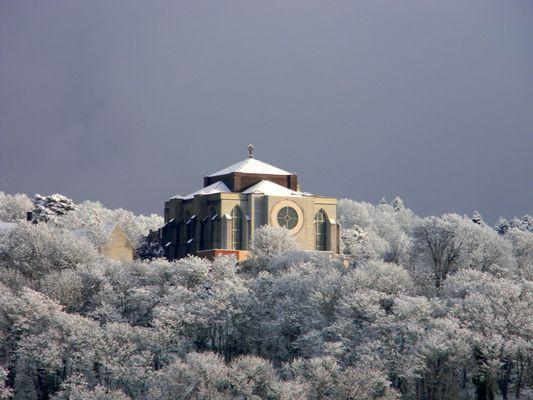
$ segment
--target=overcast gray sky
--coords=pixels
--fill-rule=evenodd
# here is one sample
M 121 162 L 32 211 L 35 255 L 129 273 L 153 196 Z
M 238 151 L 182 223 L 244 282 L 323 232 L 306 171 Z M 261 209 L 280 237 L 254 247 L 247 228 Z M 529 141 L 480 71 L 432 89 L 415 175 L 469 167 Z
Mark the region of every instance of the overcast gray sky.
M 246 145 L 254 143 L 257 158 L 298 173 L 304 191 L 373 202 L 399 194 L 410 208 L 422 215 L 479 210 L 490 223 L 498 217 L 533 213 L 533 2 L 529 0 L 297 1 L 44 1 L 0 0 L 0 190 L 10 193 L 62 193 L 78 201 L 89 199 L 139 212 L 162 212 L 163 202 L 172 195 L 189 193 L 202 186 L 202 177 L 246 157 Z

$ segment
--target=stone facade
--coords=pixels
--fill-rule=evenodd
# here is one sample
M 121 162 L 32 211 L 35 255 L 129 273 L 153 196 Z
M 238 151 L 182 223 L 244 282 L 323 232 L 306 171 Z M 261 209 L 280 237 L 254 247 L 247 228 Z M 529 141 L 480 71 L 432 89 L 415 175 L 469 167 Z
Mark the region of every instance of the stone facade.
M 115 225 L 111 231 L 104 244 L 100 249 L 100 253 L 106 256 L 115 260 L 122 261 L 132 261 L 135 256 L 135 249 L 125 233 L 119 226 L 120 225 Z
M 224 174 L 205 177 L 204 182 L 206 193 L 196 192 L 188 196 L 176 196 L 166 202 L 164 215 L 165 225 L 162 230 L 162 242 L 168 259 L 178 259 L 189 254 L 208 257 L 213 257 L 218 254 L 234 253 L 239 260 L 244 260 L 253 241 L 253 233 L 255 229 L 264 225 L 281 226 L 287 229 L 302 250 L 323 251 L 335 254 L 339 252 L 339 235 L 338 231 L 336 199 L 331 197 L 317 196 L 297 191 L 297 175 L 281 170 L 273 172 L 270 165 L 254 159 L 251 167 L 244 159 L 242 168 L 237 165 L 234 171 L 223 170 Z M 214 185 L 217 192 L 213 193 L 207 190 Z M 216 184 L 223 181 L 224 185 Z

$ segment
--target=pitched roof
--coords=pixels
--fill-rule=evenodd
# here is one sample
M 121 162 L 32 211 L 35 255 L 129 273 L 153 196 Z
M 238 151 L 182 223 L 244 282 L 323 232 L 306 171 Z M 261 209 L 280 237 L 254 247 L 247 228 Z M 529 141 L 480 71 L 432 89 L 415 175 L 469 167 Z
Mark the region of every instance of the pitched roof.
M 253 194 L 251 193 L 273 196 L 300 196 L 305 195 L 301 192 L 297 192 L 285 187 L 267 180 L 263 180 L 258 183 L 254 185 L 241 193 L 246 194 Z
M 214 183 L 201 189 L 182 197 L 180 196 L 176 196 L 172 198 L 175 198 L 190 199 L 194 198 L 195 195 L 205 195 L 217 193 L 227 193 L 231 192 L 229 188 L 221 181 L 218 181 Z
M 289 172 L 254 158 L 248 158 L 209 175 L 207 176 L 210 177 L 224 175 L 229 174 L 233 172 L 237 172 L 255 174 L 283 175 L 294 175 L 294 173 Z

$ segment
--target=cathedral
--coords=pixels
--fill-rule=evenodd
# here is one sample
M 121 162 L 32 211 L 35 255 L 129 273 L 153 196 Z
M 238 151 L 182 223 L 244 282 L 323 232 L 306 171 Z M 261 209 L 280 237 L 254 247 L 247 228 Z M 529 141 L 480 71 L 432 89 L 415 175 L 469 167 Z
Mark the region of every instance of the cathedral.
M 253 145 L 248 148 L 248 158 L 204 177 L 204 188 L 184 196 L 175 196 L 165 202 L 164 214 L 165 224 L 161 232 L 162 240 L 167 258 L 171 260 L 181 258 L 188 255 L 211 258 L 221 254 L 234 254 L 240 262 L 248 257 L 248 250 L 253 242 L 255 229 L 265 225 L 286 228 L 301 250 L 328 252 L 333 255 L 339 253 L 339 233 L 335 198 L 315 195 L 301 191 L 297 175 L 256 159 L 253 155 Z

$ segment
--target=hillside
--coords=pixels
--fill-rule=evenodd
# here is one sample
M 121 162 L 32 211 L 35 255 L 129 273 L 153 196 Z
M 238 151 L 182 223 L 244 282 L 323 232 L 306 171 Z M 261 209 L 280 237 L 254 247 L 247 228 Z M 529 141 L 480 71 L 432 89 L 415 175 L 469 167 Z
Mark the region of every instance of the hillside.
M 191 257 L 172 262 L 161 258 L 121 263 L 104 257 L 97 251 L 99 225 L 118 222 L 138 246 L 149 231 L 163 225 L 160 216 L 137 216 L 125 210 L 110 210 L 95 202 L 72 204 L 65 200 L 35 202 L 24 195 L 9 196 L 0 191 L 0 399 L 313 399 L 403 399 L 424 400 L 469 399 L 533 399 L 533 217 L 526 216 L 488 226 L 479 214 L 468 217 L 452 214 L 420 218 L 399 199 L 377 205 L 341 199 L 338 207 L 344 263 L 317 252 L 300 252 L 283 229 L 264 227 L 257 232 L 251 261 L 237 266 L 234 257 L 220 257 L 212 261 Z M 27 211 L 33 210 L 41 204 L 37 225 L 25 221 Z M 93 233 L 87 238 L 72 233 L 81 228 Z

